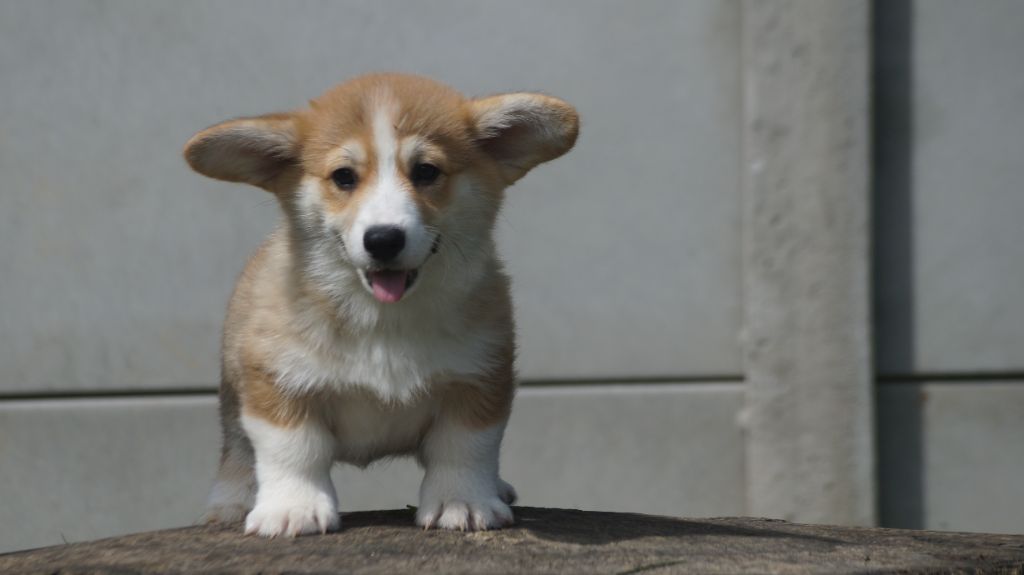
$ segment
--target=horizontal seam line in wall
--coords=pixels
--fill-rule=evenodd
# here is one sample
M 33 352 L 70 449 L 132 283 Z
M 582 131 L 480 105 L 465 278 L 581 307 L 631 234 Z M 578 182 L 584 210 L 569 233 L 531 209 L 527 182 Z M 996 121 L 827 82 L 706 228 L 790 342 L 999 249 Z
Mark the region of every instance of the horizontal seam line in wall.
M 519 381 L 522 387 L 576 386 L 628 385 L 635 384 L 656 385 L 687 384 L 724 383 L 743 383 L 744 379 L 743 375 L 697 375 L 697 376 L 635 377 L 569 378 L 537 379 L 527 379 Z
M 22 401 L 56 399 L 141 397 L 163 397 L 209 395 L 217 395 L 217 387 L 212 385 L 175 388 L 90 390 L 59 390 L 36 392 L 0 392 L 0 401 Z M 647 378 L 613 377 L 608 378 L 546 379 L 527 379 L 520 382 L 521 387 L 594 386 L 623 385 L 647 385 L 745 383 L 742 375 L 702 375 Z M 915 383 L 944 383 L 1024 381 L 1024 372 L 1004 372 L 922 373 L 916 374 L 888 374 L 876 376 L 876 382 L 880 385 Z
M 179 388 L 138 389 L 82 390 L 60 390 L 18 393 L 0 393 L 0 401 L 8 401 L 60 399 L 142 397 L 164 397 L 210 395 L 217 395 L 217 386 L 191 386 Z M 625 385 L 653 385 L 720 383 L 742 383 L 742 377 L 737 375 L 708 375 L 649 378 L 597 378 L 526 380 L 520 382 L 520 387 L 590 386 Z
M 145 397 L 168 397 L 206 395 L 217 395 L 217 387 L 188 387 L 186 388 L 152 389 L 125 389 L 103 390 L 59 390 L 39 392 L 13 393 L 0 393 L 0 401 L 20 401 L 72 399 Z
M 926 372 L 907 374 L 880 374 L 876 376 L 876 381 L 880 384 L 919 383 L 952 383 L 976 381 L 980 382 L 1015 381 L 1024 381 L 1024 371 L 1005 371 L 1003 372 L 936 372 L 932 373 Z

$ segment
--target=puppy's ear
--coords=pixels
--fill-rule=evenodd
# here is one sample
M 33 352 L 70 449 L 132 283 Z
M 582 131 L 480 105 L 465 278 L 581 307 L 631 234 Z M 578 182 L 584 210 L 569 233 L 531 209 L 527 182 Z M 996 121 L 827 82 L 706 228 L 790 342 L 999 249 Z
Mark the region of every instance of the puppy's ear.
M 185 146 L 184 157 L 191 167 L 197 172 L 212 178 L 234 182 L 248 183 L 264 188 L 269 188 L 275 178 L 288 168 L 299 164 L 299 150 L 296 120 L 293 114 L 284 113 L 229 120 L 210 127 L 194 135 Z
M 513 183 L 538 164 L 555 159 L 569 151 L 575 143 L 579 129 L 579 120 L 575 109 L 565 102 L 553 97 L 532 93 L 511 93 L 473 100 L 469 103 L 472 117 L 476 127 L 478 143 L 485 152 L 496 160 L 508 182 Z

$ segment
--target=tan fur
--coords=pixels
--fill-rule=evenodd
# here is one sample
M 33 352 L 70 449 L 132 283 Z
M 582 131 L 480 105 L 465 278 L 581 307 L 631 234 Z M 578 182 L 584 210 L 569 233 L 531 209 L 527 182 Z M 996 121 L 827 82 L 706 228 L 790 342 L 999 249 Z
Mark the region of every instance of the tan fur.
M 503 326 L 506 330 L 504 343 L 498 350 L 493 369 L 472 381 L 457 381 L 447 387 L 441 387 L 445 394 L 445 409 L 468 426 L 476 428 L 486 428 L 508 418 L 515 390 L 515 378 L 514 363 L 515 357 L 514 322 L 509 283 L 504 274 L 493 274 L 484 289 L 467 304 L 467 315 L 479 322 Z

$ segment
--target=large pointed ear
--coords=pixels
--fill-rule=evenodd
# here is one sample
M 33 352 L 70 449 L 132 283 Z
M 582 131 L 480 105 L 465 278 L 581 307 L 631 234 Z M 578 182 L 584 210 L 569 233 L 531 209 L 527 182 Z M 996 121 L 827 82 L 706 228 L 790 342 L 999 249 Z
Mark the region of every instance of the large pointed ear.
M 253 184 L 267 189 L 276 177 L 289 167 L 297 165 L 299 161 L 299 150 L 296 120 L 293 114 L 283 113 L 231 120 L 214 125 L 194 135 L 185 146 L 183 157 L 196 172 L 216 179 Z
M 473 100 L 469 103 L 480 147 L 498 162 L 503 174 L 510 184 L 523 176 L 536 165 L 552 160 L 566 153 L 574 146 L 579 130 L 579 120 L 575 109 L 565 102 L 553 97 L 532 93 L 511 93 Z

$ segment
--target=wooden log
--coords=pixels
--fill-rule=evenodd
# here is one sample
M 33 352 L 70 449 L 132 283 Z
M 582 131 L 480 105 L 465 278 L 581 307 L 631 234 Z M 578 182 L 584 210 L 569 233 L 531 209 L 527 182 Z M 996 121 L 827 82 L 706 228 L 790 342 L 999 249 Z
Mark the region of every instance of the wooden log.
M 709 573 L 852 573 L 875 572 L 926 573 L 1024 573 L 1024 535 L 1000 535 L 807 525 L 756 518 L 686 519 L 635 514 L 520 507 L 514 527 L 498 531 L 468 533 L 420 529 L 414 526 L 412 509 L 343 514 L 342 531 L 332 534 L 273 540 L 241 535 L 241 525 L 201 526 L 150 532 L 0 555 L 0 573 L 327 573 Z

